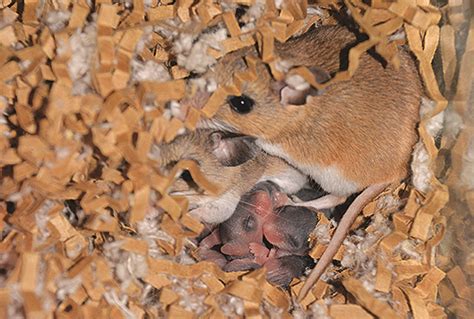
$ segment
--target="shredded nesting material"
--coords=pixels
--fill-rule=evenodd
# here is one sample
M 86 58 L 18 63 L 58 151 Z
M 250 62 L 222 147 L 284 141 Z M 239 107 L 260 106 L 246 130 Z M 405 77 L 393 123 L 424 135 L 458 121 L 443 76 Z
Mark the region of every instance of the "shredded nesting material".
M 308 5 L 306 1 L 237 0 L 217 1 L 170 0 L 76 1 L 67 0 L 23 1 L 0 1 L 0 314 L 4 318 L 45 318 L 53 315 L 66 318 L 222 317 L 277 317 L 362 318 L 381 317 L 446 318 L 448 314 L 467 319 L 472 310 L 474 256 L 465 254 L 473 244 L 469 235 L 474 207 L 474 168 L 473 117 L 466 119 L 474 69 L 474 23 L 469 24 L 462 1 L 451 1 L 440 9 L 427 1 L 386 1 L 330 0 Z M 226 53 L 257 44 L 274 77 L 282 80 L 288 71 L 292 84 L 320 86 L 305 68 L 288 66 L 273 53 L 274 43 L 308 31 L 312 25 L 335 24 L 334 11 L 351 18 L 368 39 L 352 49 L 348 69 L 339 73 L 329 82 L 347 79 L 356 71 L 359 54 L 372 47 L 389 63 L 398 64 L 396 45 L 406 43 L 417 58 L 429 101 L 425 103 L 412 165 L 413 181 L 387 191 L 366 207 L 337 256 L 341 266 L 331 267 L 299 306 L 294 300 L 303 283 L 296 278 L 288 293 L 265 281 L 265 269 L 244 273 L 225 273 L 213 264 L 193 259 L 194 239 L 204 227 L 188 215 L 186 199 L 167 195 L 168 188 L 183 169 L 188 169 L 201 188 L 215 194 L 219 190 L 202 176 L 196 163 L 182 160 L 167 177 L 157 170 L 150 156 L 154 144 L 171 141 L 177 135 L 195 128 L 199 118 L 212 116 L 228 93 L 238 91 L 242 82 L 255 79 L 254 61 L 248 59 L 249 70 L 233 77 L 234 83 L 224 88 L 198 77 Z M 190 110 L 184 119 L 178 117 L 181 101 L 197 85 L 213 94 L 202 111 Z M 328 220 L 321 220 L 315 233 L 315 244 L 310 256 L 320 257 L 335 226 Z M 433 57 L 443 63 L 439 71 L 432 68 Z M 437 77 L 442 79 L 442 91 L 438 85 Z

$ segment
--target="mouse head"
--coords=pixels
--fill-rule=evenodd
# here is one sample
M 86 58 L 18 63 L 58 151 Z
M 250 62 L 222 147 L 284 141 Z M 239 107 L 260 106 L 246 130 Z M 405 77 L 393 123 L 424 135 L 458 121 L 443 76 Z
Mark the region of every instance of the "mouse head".
M 264 236 L 271 244 L 278 248 L 292 253 L 301 255 L 306 253 L 309 248 L 309 244 L 308 240 L 309 236 L 316 226 L 318 220 L 316 214 L 306 207 L 294 206 L 284 206 L 277 208 L 274 214 L 274 218 L 266 222 L 263 227 Z
M 305 112 L 304 105 L 308 96 L 314 96 L 317 92 L 304 82 L 299 86 L 295 84 L 289 85 L 285 80 L 277 81 L 272 77 L 267 65 L 256 59 L 256 80 L 243 83 L 240 95 L 227 95 L 225 102 L 211 119 L 203 120 L 202 125 L 237 132 L 256 137 L 269 138 L 276 135 L 292 123 L 297 123 L 299 118 L 304 118 Z M 245 71 L 249 66 L 245 57 L 249 55 L 256 56 L 256 50 L 246 49 L 228 55 L 221 59 L 206 76 L 213 79 L 222 86 L 230 84 L 232 80 L 232 76 L 237 72 Z M 329 79 L 329 75 L 319 68 L 313 67 L 309 69 L 314 73 L 316 80 L 322 81 Z
M 274 195 L 280 193 L 278 188 L 273 182 L 260 182 L 252 190 L 242 196 L 232 216 L 219 226 L 220 230 L 220 235 L 223 243 L 235 242 L 245 244 L 248 249 L 248 243 L 253 242 L 261 243 L 263 239 L 262 227 L 266 220 L 272 216 L 275 207 L 275 203 L 279 203 L 279 197 Z M 225 250 L 221 252 L 228 254 Z
M 156 156 L 160 170 L 163 174 L 168 174 L 176 163 L 180 160 L 194 160 L 200 167 L 201 171 L 208 180 L 216 184 L 222 193 L 226 192 L 239 182 L 241 169 L 240 165 L 252 159 L 257 154 L 258 149 L 253 143 L 251 138 L 247 137 L 223 135 L 223 133 L 210 130 L 199 130 L 183 135 L 177 137 L 170 144 L 163 144 L 158 146 L 158 156 Z M 171 187 L 170 194 L 175 195 L 183 195 L 187 197 L 189 201 L 191 209 L 216 199 L 216 196 L 211 195 L 200 189 L 193 180 L 188 171 L 183 171 L 179 177 Z

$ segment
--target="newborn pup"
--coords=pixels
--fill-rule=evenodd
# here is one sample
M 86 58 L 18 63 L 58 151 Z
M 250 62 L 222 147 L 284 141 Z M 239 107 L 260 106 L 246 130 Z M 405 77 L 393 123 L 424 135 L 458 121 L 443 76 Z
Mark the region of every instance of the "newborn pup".
M 309 249 L 308 238 L 315 227 L 317 222 L 316 215 L 310 210 L 304 207 L 280 206 L 289 200 L 273 183 L 265 182 L 257 184 L 254 189 L 243 196 L 233 215 L 200 243 L 199 254 L 202 259 L 212 260 L 218 264 L 226 271 L 238 271 L 255 269 L 265 265 L 268 271 L 268 281 L 281 286 L 287 286 L 293 278 L 302 275 L 305 269 L 312 265 L 312 259 L 305 255 Z M 266 247 L 265 242 L 270 243 L 270 247 Z M 220 252 L 214 249 L 220 247 Z
M 288 288 L 291 282 L 294 278 L 301 277 L 305 272 L 309 268 L 313 268 L 315 264 L 313 259 L 307 255 L 302 256 L 298 255 L 290 255 L 288 256 L 281 256 L 283 257 L 269 259 L 264 265 L 267 270 L 267 280 L 273 284 L 281 287 Z
M 211 130 L 198 130 L 188 134 L 179 136 L 169 144 L 159 144 L 156 159 L 161 172 L 167 174 L 179 160 L 186 159 L 196 161 L 200 166 L 202 172 L 206 178 L 217 185 L 221 191 L 218 196 L 214 196 L 200 190 L 193 182 L 192 177 L 184 171 L 179 179 L 175 181 L 170 191 L 170 195 L 184 195 L 189 201 L 191 214 L 203 222 L 216 224 L 224 221 L 229 218 L 234 211 L 242 195 L 246 193 L 256 184 L 261 181 L 271 181 L 278 185 L 286 193 L 291 194 L 296 192 L 307 183 L 307 177 L 279 158 L 267 155 L 256 146 L 253 138 L 225 134 Z
M 273 213 L 265 222 L 263 226 L 263 234 L 266 241 L 272 245 L 274 252 L 268 251 L 268 256 L 272 255 L 277 258 L 288 255 L 306 255 L 310 247 L 308 239 L 310 235 L 317 225 L 318 220 L 317 216 L 313 211 L 306 207 L 288 206 L 283 206 L 275 209 Z M 254 256 L 260 258 L 264 257 L 265 245 L 256 242 L 251 244 L 251 248 Z M 261 260 L 261 264 L 265 263 L 265 260 Z
M 278 191 L 275 184 L 268 182 L 261 182 L 255 186 L 252 190 L 242 196 L 234 212 L 230 218 L 218 226 L 210 235 L 203 239 L 199 245 L 198 253 L 201 259 L 210 260 L 215 262 L 225 270 L 232 271 L 248 270 L 258 268 L 258 263 L 256 263 L 250 250 L 250 243 L 261 242 L 263 245 L 263 228 L 264 220 L 270 215 L 275 207 L 287 201 L 286 195 Z M 225 255 L 228 255 L 231 260 L 229 263 Z M 215 250 L 216 245 L 219 251 Z
M 391 183 L 398 182 L 407 175 L 408 166 L 413 146 L 417 139 L 416 128 L 423 89 L 415 63 L 409 53 L 399 49 L 400 66 L 398 70 L 391 65 L 384 65 L 380 60 L 366 52 L 360 56 L 358 67 L 351 79 L 330 84 L 322 91 L 308 90 L 298 90 L 281 81 L 275 81 L 264 63 L 258 63 L 256 67 L 257 77 L 255 81 L 244 83 L 241 96 L 228 95 L 226 104 L 221 107 L 212 119 L 206 121 L 203 125 L 220 127 L 256 138 L 256 143 L 269 154 L 280 157 L 309 176 L 330 194 L 307 204 L 319 209 L 333 207 L 343 202 L 349 195 L 362 191 L 346 212 L 325 252 L 305 284 L 299 297 L 300 301 L 329 264 L 344 239 L 354 220 L 365 205 Z M 353 33 L 340 26 L 321 26 L 285 43 L 276 45 L 276 54 L 290 65 L 304 66 L 313 73 L 315 81 L 322 83 L 341 69 L 346 69 L 348 58 L 348 49 L 356 44 L 357 40 Z M 252 48 L 230 54 L 223 58 L 206 76 L 215 79 L 219 85 L 226 85 L 231 79 L 231 75 L 246 69 L 245 56 L 256 54 L 256 50 Z

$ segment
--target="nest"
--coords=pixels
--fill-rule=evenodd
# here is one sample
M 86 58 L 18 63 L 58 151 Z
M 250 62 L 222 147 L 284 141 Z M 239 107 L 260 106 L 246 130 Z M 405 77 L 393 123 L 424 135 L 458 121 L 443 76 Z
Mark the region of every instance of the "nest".
M 361 318 L 380 317 L 446 318 L 448 314 L 469 318 L 472 296 L 473 257 L 462 252 L 469 251 L 469 231 L 474 207 L 472 118 L 468 118 L 469 90 L 472 84 L 474 39 L 473 23 L 469 26 L 462 3 L 454 2 L 439 8 L 426 1 L 323 1 L 315 5 L 300 1 L 234 0 L 213 2 L 188 0 L 22 1 L 5 0 L 0 3 L 0 268 L 0 309 L 3 317 L 97 317 L 150 318 L 161 317 L 307 317 Z M 359 55 L 371 47 L 389 63 L 398 65 L 397 45 L 407 44 L 416 58 L 429 100 L 424 103 L 412 165 L 413 180 L 385 192 L 365 208 L 332 266 L 300 305 L 294 301 L 303 281 L 295 278 L 288 292 L 273 286 L 265 280 L 265 269 L 242 273 L 225 273 L 213 264 L 194 260 L 192 239 L 202 232 L 203 225 L 189 216 L 186 199 L 169 195 L 166 191 L 183 169 L 188 170 L 201 188 L 216 193 L 214 185 L 203 177 L 196 163 L 182 160 L 165 176 L 148 159 L 154 144 L 172 141 L 177 134 L 195 129 L 200 117 L 212 117 L 229 92 L 238 92 L 241 84 L 256 77 L 252 66 L 226 87 L 214 87 L 212 96 L 202 110 L 190 109 L 184 118 L 178 117 L 180 101 L 188 95 L 192 84 L 212 86 L 198 77 L 221 57 L 242 48 L 258 45 L 261 60 L 268 64 L 275 79 L 284 75 L 273 49 L 276 41 L 283 42 L 315 25 L 337 24 L 340 16 L 369 37 L 352 49 L 347 70 L 338 73 L 329 83 L 347 79 L 355 72 Z M 316 259 L 324 252 L 327 236 L 335 227 L 323 218 L 317 228 L 320 239 L 310 253 Z M 312 85 L 320 87 L 303 67 L 292 70 Z

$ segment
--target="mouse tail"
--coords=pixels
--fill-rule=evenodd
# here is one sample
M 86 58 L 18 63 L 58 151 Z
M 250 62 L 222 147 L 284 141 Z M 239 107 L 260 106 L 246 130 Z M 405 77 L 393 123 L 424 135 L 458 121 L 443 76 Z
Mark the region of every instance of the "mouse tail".
M 349 207 L 340 222 L 327 248 L 319 260 L 315 267 L 311 272 L 303 286 L 300 292 L 297 301 L 301 302 L 329 265 L 339 249 L 356 218 L 362 210 L 369 202 L 383 191 L 390 183 L 385 183 L 383 184 L 377 184 L 367 187 L 353 202 Z

